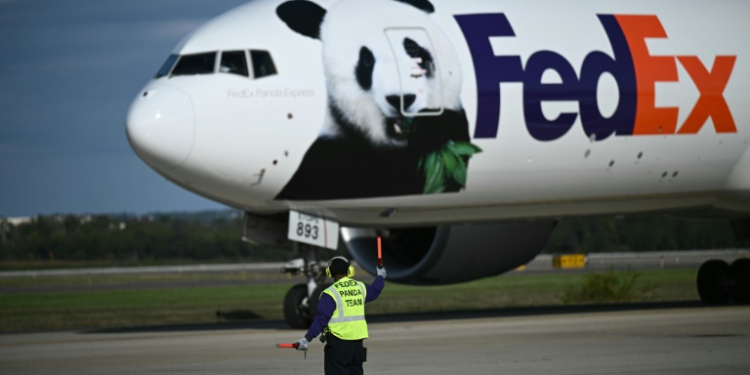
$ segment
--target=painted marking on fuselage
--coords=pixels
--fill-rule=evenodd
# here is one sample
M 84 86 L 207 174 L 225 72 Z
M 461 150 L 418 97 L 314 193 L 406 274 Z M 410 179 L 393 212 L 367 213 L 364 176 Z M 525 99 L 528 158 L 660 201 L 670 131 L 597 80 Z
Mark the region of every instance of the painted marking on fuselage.
M 456 15 L 455 17 L 468 44 L 474 65 L 477 85 L 477 116 L 474 138 L 496 138 L 500 120 L 501 103 L 500 88 L 501 83 L 519 82 L 523 84 L 523 113 L 527 129 L 531 136 L 540 141 L 550 141 L 558 139 L 567 133 L 577 120 L 579 115 L 584 132 L 591 139 L 602 140 L 612 135 L 620 136 L 696 134 L 711 117 L 716 133 L 736 133 L 737 129 L 730 109 L 723 94 L 731 76 L 736 60 L 736 55 L 718 55 L 710 70 L 695 56 L 659 56 L 650 54 L 645 40 L 649 38 L 668 38 L 657 15 L 597 15 L 614 51 L 612 56 L 601 51 L 592 51 L 584 58 L 579 76 L 569 61 L 557 52 L 545 50 L 533 53 L 524 65 L 519 55 L 495 55 L 490 44 L 490 37 L 515 37 L 515 33 L 505 13 Z M 656 82 L 678 82 L 677 61 L 685 68 L 701 95 L 683 124 L 678 128 L 678 107 L 656 107 Z M 619 93 L 619 101 L 613 114 L 608 117 L 602 115 L 597 100 L 597 89 L 600 76 L 607 72 L 615 79 Z M 549 101 L 574 101 L 579 103 L 579 112 L 565 112 L 550 120 L 542 113 L 542 103 Z M 542 83 L 542 76 L 549 68 L 559 74 L 562 83 Z

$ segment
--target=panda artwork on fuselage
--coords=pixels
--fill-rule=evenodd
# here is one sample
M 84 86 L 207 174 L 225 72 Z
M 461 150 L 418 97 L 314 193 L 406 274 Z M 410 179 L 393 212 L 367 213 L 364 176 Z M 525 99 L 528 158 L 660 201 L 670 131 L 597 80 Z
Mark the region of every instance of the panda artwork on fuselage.
M 481 150 L 470 143 L 467 118 L 460 101 L 461 69 L 450 40 L 429 16 L 435 10 L 429 0 L 343 0 L 326 9 L 308 0 L 290 0 L 279 5 L 276 10 L 278 16 L 292 31 L 321 41 L 328 105 L 324 122 L 317 138 L 307 151 L 298 169 L 276 198 L 291 200 L 327 200 L 409 195 L 458 191 L 465 187 L 469 157 Z

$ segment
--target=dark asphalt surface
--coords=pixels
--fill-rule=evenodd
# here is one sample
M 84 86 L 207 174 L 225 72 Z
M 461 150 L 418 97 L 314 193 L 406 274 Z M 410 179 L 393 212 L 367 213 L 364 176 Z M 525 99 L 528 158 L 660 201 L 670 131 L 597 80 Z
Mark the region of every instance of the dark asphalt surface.
M 746 375 L 750 366 L 750 306 L 707 307 L 694 303 L 632 305 L 628 307 L 606 306 L 542 309 L 498 312 L 462 312 L 375 317 L 369 323 L 368 359 L 364 367 L 367 374 L 414 374 L 418 375 L 469 374 L 631 375 L 636 374 L 697 375 L 714 374 Z M 317 340 L 312 343 L 306 361 L 298 351 L 274 348 L 276 343 L 296 341 L 304 332 L 285 328 L 277 322 L 147 327 L 90 331 L 0 335 L 0 368 L 6 374 L 76 374 L 257 374 L 261 375 L 323 373 L 323 347 Z

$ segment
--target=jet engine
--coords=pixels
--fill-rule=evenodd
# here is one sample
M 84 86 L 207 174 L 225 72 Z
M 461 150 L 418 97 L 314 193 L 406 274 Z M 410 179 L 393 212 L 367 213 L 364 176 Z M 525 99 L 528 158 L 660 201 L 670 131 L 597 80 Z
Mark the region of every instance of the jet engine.
M 377 263 L 377 236 L 382 236 L 382 254 L 389 281 L 418 285 L 451 284 L 497 275 L 516 268 L 529 262 L 543 249 L 556 222 L 552 219 L 538 221 L 508 222 L 462 225 L 446 225 L 423 227 L 380 229 L 369 229 L 344 227 L 341 231 L 343 241 L 350 254 L 366 272 L 374 273 Z

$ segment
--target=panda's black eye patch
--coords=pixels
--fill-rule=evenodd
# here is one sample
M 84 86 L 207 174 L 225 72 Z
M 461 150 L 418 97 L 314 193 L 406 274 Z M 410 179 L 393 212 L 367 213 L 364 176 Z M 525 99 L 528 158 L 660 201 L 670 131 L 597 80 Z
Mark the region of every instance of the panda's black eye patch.
M 422 48 L 415 41 L 409 38 L 405 38 L 403 42 L 403 45 L 407 54 L 411 57 L 414 58 L 419 57 L 419 50 Z
M 369 90 L 372 85 L 372 75 L 375 63 L 375 58 L 372 52 L 369 48 L 363 46 L 360 50 L 359 55 L 359 59 L 357 65 L 355 69 L 355 74 L 358 82 L 361 87 L 365 90 Z
M 418 58 L 422 60 L 418 64 L 425 72 L 426 76 L 430 79 L 433 75 L 433 68 L 434 66 L 432 56 L 429 51 L 420 46 L 417 42 L 409 38 L 404 38 L 403 44 L 405 51 L 407 55 L 413 58 Z
M 360 51 L 360 63 L 365 67 L 369 68 L 373 66 L 375 61 L 374 55 L 372 53 L 367 47 L 362 47 Z

